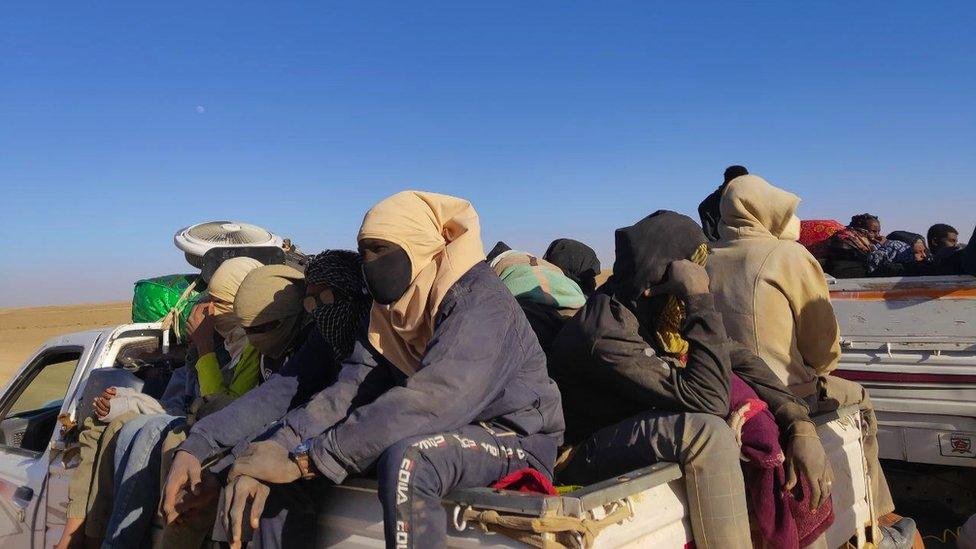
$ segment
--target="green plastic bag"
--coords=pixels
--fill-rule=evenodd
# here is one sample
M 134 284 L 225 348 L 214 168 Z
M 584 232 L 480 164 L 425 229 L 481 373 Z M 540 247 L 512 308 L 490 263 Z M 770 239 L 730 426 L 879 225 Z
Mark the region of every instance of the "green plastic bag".
M 197 279 L 198 275 L 177 274 L 140 280 L 135 283 L 134 293 L 132 305 L 132 321 L 138 323 L 160 321 L 174 307 L 178 305 L 181 296 L 188 287 Z M 194 289 L 189 295 L 180 311 L 180 333 L 185 335 L 187 320 L 191 310 L 201 297 L 201 293 Z

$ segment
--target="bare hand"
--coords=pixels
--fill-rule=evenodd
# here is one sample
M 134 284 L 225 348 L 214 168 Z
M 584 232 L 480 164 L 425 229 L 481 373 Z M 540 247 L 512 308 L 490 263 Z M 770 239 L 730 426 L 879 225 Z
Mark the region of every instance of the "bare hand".
M 832 468 L 813 424 L 805 422 L 797 422 L 793 428 L 786 453 L 786 459 L 784 465 L 786 472 L 786 482 L 783 489 L 790 492 L 798 483 L 798 474 L 806 477 L 809 481 L 811 493 L 810 500 L 811 511 L 818 509 L 830 496 L 832 487 L 833 475 Z
M 270 489 L 267 485 L 247 476 L 237 476 L 224 488 L 222 496 L 223 503 L 219 511 L 221 523 L 228 537 L 231 549 L 237 549 L 243 546 L 243 524 L 247 503 L 251 503 L 250 512 L 248 518 L 252 529 L 257 529 Z
M 298 480 L 301 476 L 301 472 L 298 466 L 291 458 L 288 451 L 277 442 L 266 440 L 251 443 L 243 455 L 235 461 L 228 475 L 228 479 L 233 479 L 238 476 L 246 476 L 272 484 L 284 484 Z
M 189 335 L 197 349 L 200 356 L 213 351 L 213 342 L 215 330 L 215 319 L 214 304 L 211 302 L 203 302 L 195 305 L 191 311 L 187 321 L 187 330 Z
M 170 469 L 163 492 L 163 500 L 162 511 L 167 524 L 171 524 L 179 518 L 180 514 L 179 504 L 185 499 L 185 493 L 198 495 L 201 491 L 201 463 L 191 454 L 184 451 L 177 451 L 176 455 Z
M 660 295 L 675 295 L 679 297 L 687 297 L 693 295 L 705 294 L 709 292 L 709 278 L 705 268 L 689 260 L 685 259 L 671 262 L 666 273 L 664 280 L 660 283 L 645 290 L 643 295 L 648 298 Z
M 105 389 L 103 393 L 94 399 L 94 407 L 97 418 L 101 419 L 108 415 L 111 407 L 110 400 L 116 396 L 117 392 L 115 387 L 110 387 Z

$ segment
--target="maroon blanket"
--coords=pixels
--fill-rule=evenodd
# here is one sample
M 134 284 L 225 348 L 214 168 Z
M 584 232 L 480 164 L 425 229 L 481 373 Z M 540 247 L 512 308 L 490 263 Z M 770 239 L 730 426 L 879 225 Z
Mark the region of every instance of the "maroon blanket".
M 801 475 L 799 500 L 794 494 L 784 491 L 783 486 L 785 482 L 784 454 L 779 442 L 779 431 L 772 414 L 756 394 L 741 378 L 733 374 L 731 386 L 731 409 L 735 411 L 748 402 L 752 404 L 742 431 L 742 441 L 741 454 L 747 461 L 742 464 L 750 513 L 763 539 L 775 549 L 797 549 L 811 543 L 833 523 L 832 503 L 830 498 L 816 511 L 809 511 L 809 481 Z

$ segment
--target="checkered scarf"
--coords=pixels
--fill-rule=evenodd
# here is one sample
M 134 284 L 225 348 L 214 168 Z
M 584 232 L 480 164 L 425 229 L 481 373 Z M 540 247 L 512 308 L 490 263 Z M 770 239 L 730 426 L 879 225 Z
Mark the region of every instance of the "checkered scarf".
M 332 290 L 336 300 L 333 304 L 320 306 L 313 311 L 312 316 L 319 331 L 332 347 L 336 361 L 341 363 L 352 352 L 358 332 L 369 312 L 372 300 L 366 291 L 362 273 L 362 259 L 358 253 L 346 250 L 327 250 L 311 258 L 306 268 L 305 277 L 307 285 L 328 285 Z

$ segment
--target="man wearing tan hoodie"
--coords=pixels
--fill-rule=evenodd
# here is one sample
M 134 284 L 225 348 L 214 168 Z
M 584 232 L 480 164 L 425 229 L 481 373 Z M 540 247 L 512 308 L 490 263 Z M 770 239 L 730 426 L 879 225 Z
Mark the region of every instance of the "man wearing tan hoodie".
M 707 267 L 717 310 L 722 313 L 728 336 L 747 346 L 768 364 L 773 371 L 797 396 L 807 401 L 811 414 L 833 410 L 846 405 L 858 405 L 866 422 L 864 445 L 876 513 L 882 517 L 894 512 L 894 505 L 878 459 L 877 421 L 869 395 L 859 384 L 829 374 L 837 367 L 840 354 L 839 332 L 823 271 L 814 257 L 798 242 L 800 221 L 795 212 L 800 201 L 796 195 L 775 187 L 758 176 L 745 174 L 730 181 L 720 200 L 720 240 L 714 243 Z M 906 540 L 910 547 L 915 528 L 912 519 L 903 519 L 893 528 L 882 528 L 885 537 L 879 547 L 901 547 Z

